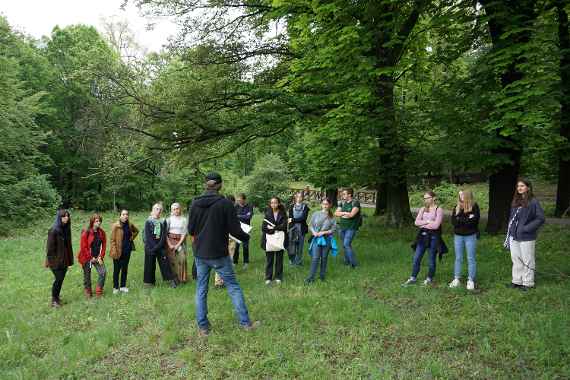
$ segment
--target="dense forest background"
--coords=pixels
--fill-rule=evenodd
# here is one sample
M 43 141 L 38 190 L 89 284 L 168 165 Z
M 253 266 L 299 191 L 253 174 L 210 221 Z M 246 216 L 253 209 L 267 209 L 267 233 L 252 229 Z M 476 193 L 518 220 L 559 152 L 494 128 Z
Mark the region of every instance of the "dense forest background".
M 267 194 L 284 194 L 292 182 L 311 184 L 333 195 L 342 185 L 378 190 L 377 214 L 385 214 L 387 223 L 398 226 L 411 221 L 409 193 L 415 189 L 477 181 L 488 182 L 488 233 L 503 231 L 516 178 L 522 175 L 554 185 L 557 197 L 551 214 L 562 216 L 570 206 L 570 45 L 567 0 L 444 1 L 412 0 L 351 1 L 275 0 L 133 0 L 143 13 L 175 16 L 180 32 L 161 53 L 143 54 L 126 22 L 108 21 L 100 31 L 84 24 L 55 29 L 38 41 L 10 27 L 9 20 L 0 17 L 0 189 L 3 206 L 0 230 L 28 223 L 60 206 L 86 210 L 146 209 L 156 200 L 187 202 L 202 191 L 202 174 L 211 169 L 222 171 L 229 194 L 244 191 L 261 207 Z

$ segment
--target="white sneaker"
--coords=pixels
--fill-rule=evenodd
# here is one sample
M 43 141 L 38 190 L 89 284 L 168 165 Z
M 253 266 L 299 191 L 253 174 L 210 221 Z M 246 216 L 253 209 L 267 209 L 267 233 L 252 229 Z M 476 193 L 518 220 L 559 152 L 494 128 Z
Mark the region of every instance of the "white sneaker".
M 461 284 L 460 279 L 456 278 L 450 283 L 449 284 L 449 288 L 456 288 L 462 285 Z
M 249 264 L 245 263 L 244 262 L 243 267 L 244 270 L 247 269 L 248 265 Z
M 280 279 L 277 279 L 275 280 L 276 284 L 279 284 L 277 285 L 281 284 L 282 281 Z
M 473 290 L 475 289 L 475 285 L 474 281 L 473 281 L 469 279 L 467 282 L 467 287 L 466 285 L 467 290 Z
M 271 280 L 266 280 L 265 283 L 266 285 L 270 285 L 271 284 Z
M 121 286 L 120 291 L 124 293 L 128 293 L 129 291 L 130 290 L 126 287 L 122 287 Z
M 426 278 L 426 280 L 424 280 L 423 285 L 426 286 L 432 285 L 433 281 L 431 278 Z
M 118 294 L 119 293 L 119 289 L 113 288 L 113 294 Z
M 412 278 L 412 277 L 410 278 L 403 283 L 402 286 L 407 286 L 416 284 L 417 282 L 416 278 Z

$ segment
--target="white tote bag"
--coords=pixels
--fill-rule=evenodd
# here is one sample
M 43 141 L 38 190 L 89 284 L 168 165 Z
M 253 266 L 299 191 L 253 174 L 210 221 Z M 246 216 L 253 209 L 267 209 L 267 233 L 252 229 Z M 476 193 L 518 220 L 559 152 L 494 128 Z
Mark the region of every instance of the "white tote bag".
M 268 252 L 273 252 L 280 251 L 284 250 L 285 235 L 285 231 L 276 231 L 272 234 L 266 234 L 266 239 L 265 250 Z M 274 227 L 276 226 L 265 218 L 264 220 L 266 223 Z

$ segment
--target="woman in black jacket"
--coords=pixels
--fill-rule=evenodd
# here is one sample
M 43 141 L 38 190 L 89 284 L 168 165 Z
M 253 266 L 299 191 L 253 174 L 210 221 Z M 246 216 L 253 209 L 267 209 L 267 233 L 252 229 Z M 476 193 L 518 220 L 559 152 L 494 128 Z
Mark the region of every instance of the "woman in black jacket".
M 288 221 L 289 225 L 288 236 L 289 234 L 289 247 L 288 251 L 289 259 L 291 265 L 301 265 L 303 252 L 304 240 L 305 237 L 308 232 L 308 227 L 307 220 L 310 209 L 307 204 L 303 202 L 304 198 L 302 192 L 295 193 L 295 202 L 289 207 L 289 211 L 288 213 L 289 217 Z
M 469 190 L 463 190 L 459 192 L 457 204 L 452 211 L 451 221 L 454 228 L 455 261 L 454 272 L 454 279 L 449 285 L 450 288 L 455 288 L 461 286 L 461 276 L 464 248 L 467 252 L 468 270 L 468 278 L 466 284 L 467 290 L 475 290 L 476 268 L 476 248 L 479 231 L 478 226 L 480 218 L 480 211 L 478 205 L 474 200 L 473 193 Z
M 262 224 L 262 234 L 261 245 L 262 249 L 266 251 L 266 263 L 265 282 L 268 286 L 274 278 L 277 284 L 281 283 L 283 279 L 283 259 L 284 249 L 287 249 L 288 244 L 287 227 L 287 214 L 283 205 L 278 197 L 274 197 L 270 199 L 269 207 L 265 210 L 264 220 Z M 278 233 L 283 235 L 283 247 L 279 248 L 271 248 L 268 252 L 267 241 L 267 235 L 273 235 Z M 274 273 L 274 265 L 275 267 L 275 276 Z
M 518 288 L 524 291 L 534 287 L 535 257 L 535 249 L 538 230 L 545 221 L 544 212 L 538 201 L 533 195 L 532 184 L 527 180 L 519 178 L 512 202 L 507 234 L 504 246 L 510 250 L 512 261 L 512 281 L 507 287 Z
M 53 226 L 49 229 L 47 241 L 45 267 L 51 269 L 55 279 L 52 286 L 52 292 L 51 307 L 59 307 L 62 305 L 60 297 L 60 292 L 69 266 L 73 265 L 73 256 L 71 232 L 71 226 L 70 213 L 66 210 L 60 209 L 57 213 Z

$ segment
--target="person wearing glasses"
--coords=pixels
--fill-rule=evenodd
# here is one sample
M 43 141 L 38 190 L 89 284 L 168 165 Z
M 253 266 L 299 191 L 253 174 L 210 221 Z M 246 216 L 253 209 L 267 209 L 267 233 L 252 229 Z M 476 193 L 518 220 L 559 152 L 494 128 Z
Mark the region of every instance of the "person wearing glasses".
M 436 258 L 438 251 L 443 253 L 440 247 L 442 243 L 441 236 L 441 227 L 443 219 L 443 211 L 436 203 L 436 194 L 432 191 L 428 191 L 423 195 L 424 205 L 419 211 L 414 224 L 419 228 L 415 243 L 415 254 L 413 260 L 412 273 L 410 278 L 403 284 L 404 286 L 416 284 L 418 275 L 420 271 L 421 262 L 426 250 L 429 250 L 429 267 L 427 277 L 423 283 L 426 286 L 432 285 L 436 270 Z

